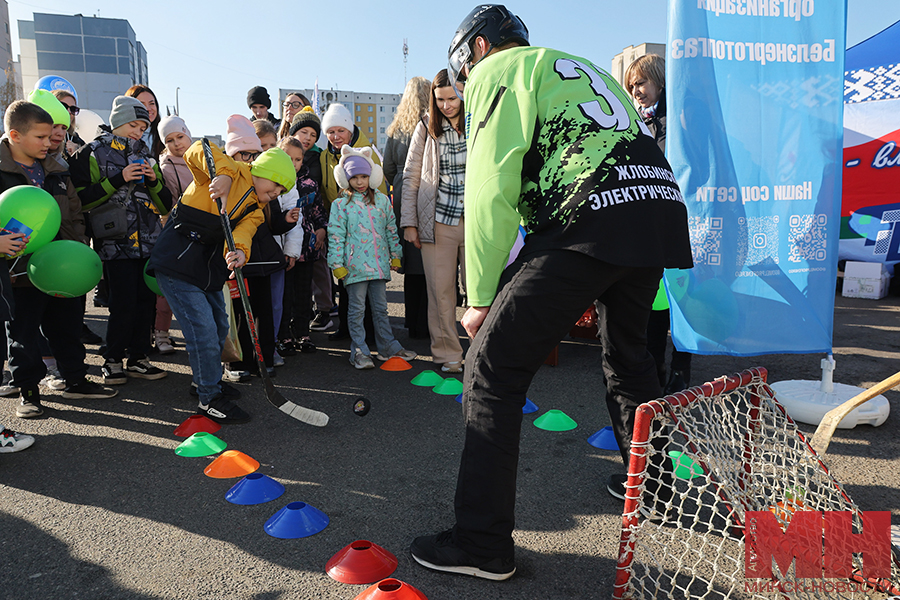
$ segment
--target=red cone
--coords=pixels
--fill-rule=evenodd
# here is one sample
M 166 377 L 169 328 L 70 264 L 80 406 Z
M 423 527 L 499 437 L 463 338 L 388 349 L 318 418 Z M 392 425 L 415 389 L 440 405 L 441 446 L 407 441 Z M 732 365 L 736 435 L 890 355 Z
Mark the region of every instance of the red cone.
M 379 582 L 368 588 L 356 597 L 354 600 L 428 600 L 426 596 L 420 591 L 414 587 L 396 579 L 390 578 Z
M 326 564 L 326 573 L 338 582 L 349 584 L 364 584 L 377 582 L 391 575 L 398 566 L 398 560 L 393 554 L 382 547 L 367 540 L 357 540 L 337 552 Z

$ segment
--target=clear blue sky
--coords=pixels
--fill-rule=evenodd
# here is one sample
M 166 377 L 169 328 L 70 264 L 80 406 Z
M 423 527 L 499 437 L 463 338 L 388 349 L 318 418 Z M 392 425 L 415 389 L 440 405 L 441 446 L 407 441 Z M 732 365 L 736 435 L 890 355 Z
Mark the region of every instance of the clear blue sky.
M 92 15 L 127 19 L 148 52 L 150 86 L 162 105 L 174 105 L 178 86 L 181 114 L 195 136 L 223 133 L 226 116 L 235 113 L 249 115 L 245 100 L 247 90 L 254 85 L 266 85 L 274 99 L 279 88 L 312 88 L 318 77 L 320 89 L 334 88 L 368 92 L 401 93 L 404 84 L 403 39 L 409 40 L 408 76 L 422 75 L 429 79 L 446 64 L 447 48 L 457 25 L 478 2 L 471 0 L 447 0 L 441 3 L 405 0 L 391 2 L 366 0 L 237 2 L 233 0 L 158 0 L 146 2 L 114 0 L 35 0 L 27 2 L 9 1 L 14 54 L 18 54 L 17 20 L 31 20 L 33 12 Z M 510 0 L 506 5 L 526 22 L 533 44 L 552 47 L 586 57 L 605 69 L 623 47 L 647 42 L 666 42 L 667 0 L 624 2 L 609 0 Z M 893 0 L 849 0 L 847 42 L 851 47 L 900 19 L 900 2 Z M 817 8 L 838 3 L 834 0 L 819 0 Z

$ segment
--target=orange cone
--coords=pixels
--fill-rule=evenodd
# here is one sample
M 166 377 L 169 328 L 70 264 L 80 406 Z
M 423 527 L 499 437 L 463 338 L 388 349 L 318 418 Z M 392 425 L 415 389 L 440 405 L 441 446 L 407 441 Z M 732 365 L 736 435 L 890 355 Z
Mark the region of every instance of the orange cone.
M 260 466 L 259 462 L 247 455 L 239 451 L 233 450 L 229 450 L 224 452 L 209 465 L 204 471 L 206 475 L 212 478 L 233 478 L 245 476 L 256 471 Z
M 410 370 L 413 367 L 405 360 L 397 355 L 388 359 L 380 368 L 386 371 L 395 371 L 393 372 Z

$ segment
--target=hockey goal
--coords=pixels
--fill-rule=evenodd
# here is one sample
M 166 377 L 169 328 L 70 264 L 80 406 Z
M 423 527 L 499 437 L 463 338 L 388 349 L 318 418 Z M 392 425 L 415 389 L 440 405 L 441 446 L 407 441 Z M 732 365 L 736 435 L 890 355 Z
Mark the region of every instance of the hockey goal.
M 854 529 L 858 532 L 863 515 L 779 404 L 766 382 L 767 370 L 756 367 L 640 406 L 634 431 L 614 593 L 615 600 L 660 599 L 728 599 L 883 598 L 899 594 L 900 570 L 895 552 L 892 558 L 890 578 L 869 578 L 858 553 L 853 555 L 852 573 L 844 579 L 798 578 L 795 563 L 782 571 L 774 560 L 770 579 L 745 578 L 745 521 L 748 511 L 769 511 L 785 531 L 795 511 L 843 511 L 850 514 Z

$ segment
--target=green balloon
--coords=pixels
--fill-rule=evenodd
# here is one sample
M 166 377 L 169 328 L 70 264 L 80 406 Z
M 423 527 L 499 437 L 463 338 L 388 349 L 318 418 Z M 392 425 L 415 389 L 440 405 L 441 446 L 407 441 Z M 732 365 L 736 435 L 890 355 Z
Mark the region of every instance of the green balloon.
M 676 302 L 680 301 L 686 292 L 688 284 L 690 280 L 690 271 L 679 269 L 665 269 L 663 276 L 660 281 L 660 285 L 652 306 L 652 310 L 657 311 L 666 310 L 670 308 L 669 299 L 666 291 L 673 296 Z
M 691 271 L 682 269 L 665 269 L 664 274 L 667 284 L 667 288 L 674 298 L 677 303 L 684 297 L 691 279 Z
M 149 289 L 159 296 L 164 296 L 161 290 L 155 277 L 150 275 L 147 271 L 149 264 L 149 259 L 144 268 L 143 274 L 144 280 Z
M 52 241 L 58 233 L 61 221 L 60 209 L 55 199 L 43 189 L 28 185 L 13 187 L 0 194 L 0 223 L 1 233 L 24 233 L 30 238 L 25 248 L 15 256 L 32 253 Z
M 661 311 L 669 309 L 669 303 L 665 288 L 664 278 L 661 278 L 659 284 L 659 288 L 653 302 L 652 307 L 652 311 Z
M 29 278 L 36 288 L 51 296 L 71 298 L 84 295 L 100 282 L 102 274 L 102 264 L 98 254 L 87 245 L 71 240 L 60 240 L 48 243 L 33 254 L 28 263 L 27 272 Z

